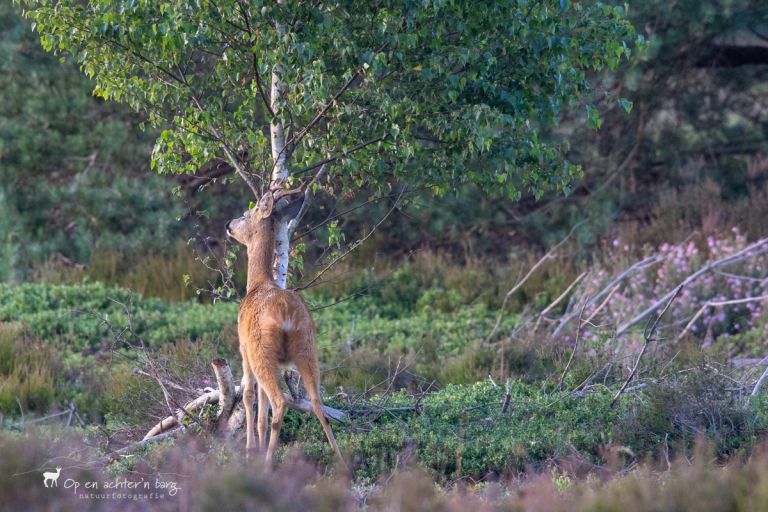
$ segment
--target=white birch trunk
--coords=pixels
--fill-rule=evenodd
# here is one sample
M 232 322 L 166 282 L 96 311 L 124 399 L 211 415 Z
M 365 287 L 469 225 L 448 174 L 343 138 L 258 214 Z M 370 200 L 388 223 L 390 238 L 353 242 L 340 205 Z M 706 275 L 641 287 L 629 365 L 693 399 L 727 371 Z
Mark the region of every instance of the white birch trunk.
M 289 175 L 286 159 L 284 126 L 279 118 L 279 104 L 284 91 L 279 68 L 274 68 L 271 77 L 271 93 L 270 97 L 271 107 L 275 115 L 270 126 L 271 147 L 273 163 L 272 181 L 285 183 Z M 276 285 L 282 288 L 286 288 L 288 272 L 290 247 L 290 238 L 288 226 L 292 219 L 285 219 L 278 222 L 275 226 L 275 246 L 276 254 L 273 275 Z

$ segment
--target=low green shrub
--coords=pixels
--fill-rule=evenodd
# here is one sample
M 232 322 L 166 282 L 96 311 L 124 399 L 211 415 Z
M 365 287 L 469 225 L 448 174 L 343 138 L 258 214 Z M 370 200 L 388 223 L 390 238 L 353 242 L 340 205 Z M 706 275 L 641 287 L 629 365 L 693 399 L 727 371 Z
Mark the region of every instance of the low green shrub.
M 580 399 L 565 392 L 547 392 L 536 386 L 517 381 L 511 382 L 509 411 L 501 412 L 505 390 L 486 381 L 471 385 L 450 385 L 436 392 L 424 395 L 415 411 L 386 412 L 385 408 L 414 406 L 414 400 L 402 393 L 372 399 L 352 411 L 355 425 L 337 429 L 337 437 L 341 450 L 350 457 L 359 478 L 374 478 L 382 472 L 390 470 L 410 456 L 431 473 L 442 478 L 472 477 L 479 478 L 489 473 L 512 475 L 528 466 L 542 466 L 546 461 L 565 456 L 574 451 L 597 460 L 601 449 L 614 441 L 614 426 L 624 409 L 611 407 L 611 394 L 609 390 L 590 393 Z M 307 456 L 330 462 L 332 455 L 315 418 L 291 412 L 283 433 L 284 440 L 300 445 Z
M 61 365 L 51 347 L 26 338 L 18 325 L 0 323 L 0 413 L 14 416 L 32 411 L 37 412 L 45 411 L 53 403 L 60 380 Z
M 12 286 L 0 284 L 0 321 L 11 321 L 24 323 L 32 335 L 49 341 L 60 340 L 79 349 L 94 348 L 113 341 L 114 337 L 105 320 L 118 329 L 126 327 L 130 318 L 134 330 L 150 346 L 157 346 L 180 339 L 195 339 L 218 336 L 226 325 L 235 322 L 237 305 L 231 303 L 208 306 L 193 302 L 171 305 L 155 298 L 144 298 L 126 289 L 106 286 L 99 283 L 86 283 L 78 285 L 54 285 L 41 283 Z

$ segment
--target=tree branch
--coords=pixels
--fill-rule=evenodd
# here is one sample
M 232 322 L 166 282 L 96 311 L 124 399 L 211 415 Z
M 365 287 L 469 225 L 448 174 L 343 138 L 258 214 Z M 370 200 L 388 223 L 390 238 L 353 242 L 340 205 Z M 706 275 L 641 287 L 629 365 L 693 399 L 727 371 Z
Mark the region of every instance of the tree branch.
M 304 285 L 295 289 L 297 292 L 308 288 L 314 284 L 318 279 L 337 263 L 348 255 L 368 239 L 399 205 L 401 199 L 407 188 L 408 187 L 403 187 L 398 197 L 395 201 L 392 207 L 363 238 L 357 241 L 346 251 L 337 257 L 325 267 L 312 279 Z
M 330 157 L 310 165 L 293 173 L 294 176 L 299 176 L 309 172 L 322 166 L 333 162 L 368 146 L 382 141 L 386 139 L 388 135 L 384 135 L 358 144 L 350 148 Z

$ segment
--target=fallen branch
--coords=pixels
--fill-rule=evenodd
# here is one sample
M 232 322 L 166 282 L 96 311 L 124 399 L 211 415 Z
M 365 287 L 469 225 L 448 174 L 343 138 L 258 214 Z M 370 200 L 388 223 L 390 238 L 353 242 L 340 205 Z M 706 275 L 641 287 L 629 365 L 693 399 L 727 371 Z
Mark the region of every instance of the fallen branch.
M 487 345 L 496 333 L 501 323 L 506 305 L 510 297 L 523 286 L 524 283 L 546 262 L 551 259 L 559 248 L 564 245 L 574 232 L 578 226 L 585 222 L 583 221 L 573 226 L 569 233 L 558 243 L 554 246 L 531 267 L 524 277 L 518 280 L 515 284 L 505 295 L 494 326 L 491 332 L 483 342 Z
M 674 289 L 669 292 L 656 302 L 627 322 L 621 325 L 617 330 L 615 336 L 617 338 L 627 332 L 630 328 L 650 315 L 677 293 L 681 287 L 686 286 L 702 275 L 715 269 L 733 263 L 768 252 L 768 238 L 763 238 L 746 247 L 738 252 L 706 265 L 687 277 Z M 759 249 L 756 253 L 748 254 L 755 249 Z
M 542 319 L 546 318 L 546 315 L 550 313 L 570 292 L 587 274 L 585 270 L 575 279 L 571 283 L 557 298 L 540 313 L 536 323 L 534 327 L 534 332 L 538 330 L 538 327 Z
M 756 396 L 758 393 L 763 384 L 763 383 L 768 376 L 768 367 L 766 367 L 766 368 L 756 383 L 750 395 L 752 397 Z
M 595 309 L 583 323 L 589 324 L 594 317 L 607 305 L 611 298 L 616 292 L 620 288 L 620 284 L 617 284 L 608 294 L 601 304 L 596 307 Z
M 226 359 L 222 358 L 217 358 L 213 360 L 212 364 L 219 389 L 220 397 L 219 409 L 217 417 L 217 426 L 220 430 L 225 427 L 230 416 L 235 402 L 235 386 L 231 370 Z
M 155 436 L 181 424 L 181 419 L 184 415 L 180 409 L 177 415 L 170 415 L 159 422 L 147 432 L 143 439 L 145 440 Z M 220 394 L 218 390 L 212 390 L 188 402 L 184 407 L 184 411 L 195 411 L 209 404 L 218 403 L 220 398 Z
M 692 318 L 678 336 L 676 341 L 679 341 L 687 333 L 706 310 L 710 307 L 719 307 L 767 300 L 768 299 L 768 295 L 765 295 L 757 297 L 751 297 L 722 301 L 711 301 L 702 306 Z
M 217 390 L 211 390 L 188 403 L 184 408 L 188 410 L 195 410 L 205 405 L 212 404 L 218 404 L 221 398 L 221 393 Z M 168 416 L 156 425 L 144 436 L 144 440 L 151 438 L 179 424 L 179 418 L 175 416 Z M 301 399 L 295 402 L 289 395 L 284 394 L 288 408 L 312 414 L 314 413 L 311 403 L 305 399 Z M 344 423 L 347 415 L 344 411 L 324 405 L 323 408 L 326 418 L 340 423 Z M 235 401 L 239 402 L 242 401 L 242 394 L 240 386 L 235 386 Z M 227 420 L 231 419 L 230 415 Z
M 603 299 L 604 295 L 612 293 L 613 289 L 627 277 L 635 272 L 655 263 L 661 261 L 661 256 L 654 255 L 637 262 L 622 272 L 607 284 L 603 289 L 593 296 L 586 306 L 588 307 Z M 558 336 L 569 322 L 578 315 L 578 312 L 572 312 L 562 317 L 557 327 L 551 336 L 555 337 Z
M 113 461 L 121 456 L 142 448 L 151 443 L 174 437 L 187 429 L 184 427 L 179 427 L 174 429 L 152 437 L 143 439 L 139 441 L 109 453 L 98 459 L 100 463 L 105 464 Z
M 165 378 L 161 377 L 160 380 L 167 386 L 182 392 L 189 393 L 195 392 L 189 388 L 180 385 Z M 147 372 L 138 368 L 134 368 L 133 371 L 134 374 L 148 377 L 154 379 L 154 376 Z

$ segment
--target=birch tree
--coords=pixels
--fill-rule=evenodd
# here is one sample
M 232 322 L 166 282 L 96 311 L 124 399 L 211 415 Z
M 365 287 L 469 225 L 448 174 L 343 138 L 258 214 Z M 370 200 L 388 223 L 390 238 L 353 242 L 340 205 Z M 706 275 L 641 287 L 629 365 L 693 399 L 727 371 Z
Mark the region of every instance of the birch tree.
M 456 0 L 397 1 L 129 0 L 17 0 L 47 50 L 75 60 L 94 82 L 94 93 L 108 101 L 124 102 L 145 115 L 148 123 L 162 129 L 151 156 L 153 168 L 162 173 L 196 173 L 205 165 L 225 163 L 257 197 L 270 187 L 301 187 L 308 197 L 321 191 L 340 198 L 357 189 L 386 190 L 399 182 L 430 189 L 437 195 L 467 181 L 485 190 L 503 190 L 514 199 L 530 192 L 538 196 L 551 189 L 567 193 L 582 169 L 565 158 L 569 141 L 541 134 L 558 123 L 565 108 L 583 111 L 583 120 L 598 129 L 600 122 L 588 73 L 615 67 L 638 41 L 622 7 L 590 2 L 510 0 L 467 2 Z M 290 235 L 302 214 L 277 228 L 275 282 L 285 288 L 288 269 Z M 612 99 L 627 110 L 632 106 L 625 99 Z

